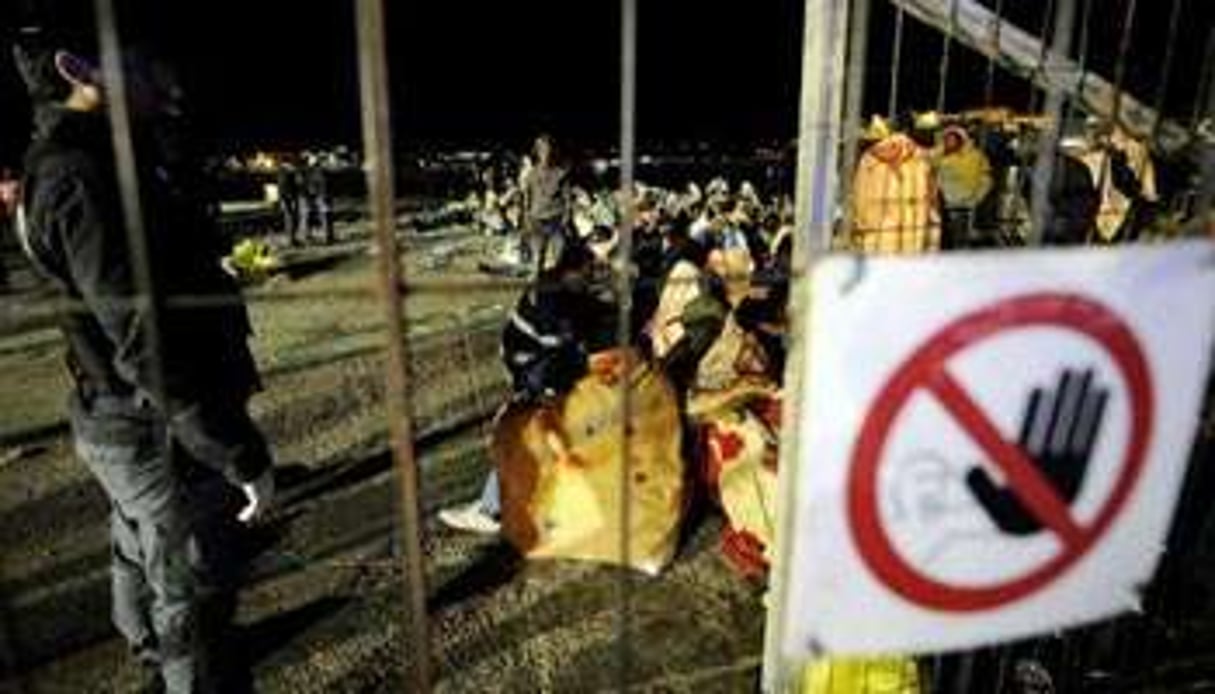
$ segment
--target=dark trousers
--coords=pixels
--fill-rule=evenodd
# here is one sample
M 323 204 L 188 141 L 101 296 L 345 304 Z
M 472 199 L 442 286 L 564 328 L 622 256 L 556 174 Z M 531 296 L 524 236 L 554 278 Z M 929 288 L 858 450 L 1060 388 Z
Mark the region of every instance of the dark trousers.
M 233 535 L 227 529 L 235 526 L 224 500 L 232 489 L 217 473 L 174 455 L 164 423 L 146 410 L 135 408 L 127 399 L 98 399 L 72 412 L 76 453 L 102 486 L 110 502 L 112 620 L 139 662 L 158 669 L 169 693 L 231 691 L 232 661 L 216 650 L 231 638 L 225 633 L 234 602 L 237 565 Z M 97 437 L 98 432 L 112 432 L 116 435 Z
M 282 224 L 283 230 L 287 235 L 290 242 L 294 245 L 300 223 L 299 206 L 297 200 L 292 196 L 280 200 L 280 210 L 282 217 Z
M 306 235 L 310 235 L 314 229 L 318 229 L 322 232 L 322 236 L 325 243 L 332 243 L 334 239 L 334 234 L 331 211 L 331 204 L 327 197 L 320 196 L 305 197 L 301 210 L 301 229 Z

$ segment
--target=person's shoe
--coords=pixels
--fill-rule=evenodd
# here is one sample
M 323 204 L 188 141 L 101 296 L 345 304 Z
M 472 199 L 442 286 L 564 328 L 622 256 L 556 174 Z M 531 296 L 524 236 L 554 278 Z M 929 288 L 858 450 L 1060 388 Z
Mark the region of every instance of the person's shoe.
M 438 515 L 440 521 L 451 528 L 468 532 L 490 535 L 500 532 L 500 524 L 498 520 L 484 511 L 479 501 L 474 501 L 468 504 L 441 510 Z

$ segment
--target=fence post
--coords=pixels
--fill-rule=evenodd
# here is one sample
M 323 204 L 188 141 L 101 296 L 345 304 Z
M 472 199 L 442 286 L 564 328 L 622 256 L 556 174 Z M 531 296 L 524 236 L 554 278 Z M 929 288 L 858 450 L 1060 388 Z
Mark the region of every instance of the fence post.
M 386 399 L 398 487 L 398 506 L 406 600 L 404 660 L 411 692 L 425 693 L 431 690 L 430 657 L 426 605 L 426 591 L 422 549 L 417 467 L 414 460 L 412 414 L 407 368 L 408 358 L 407 332 L 404 327 L 406 313 L 402 301 L 403 286 L 395 234 L 395 194 L 383 0 L 359 0 L 357 6 L 364 165 L 367 177 L 380 283 L 380 294 L 384 309 L 387 342 Z
M 791 316 L 803 316 L 808 282 L 806 273 L 811 261 L 830 250 L 837 202 L 840 129 L 844 101 L 845 61 L 850 9 L 850 0 L 806 0 L 803 18 L 803 44 L 795 205 L 795 226 L 791 284 Z M 796 426 L 799 416 L 797 398 L 790 398 L 784 407 L 778 488 L 780 492 L 776 545 L 771 576 L 761 688 L 766 692 L 782 692 L 790 686 L 796 664 L 787 661 L 782 652 L 783 614 L 788 582 L 787 538 L 791 525 L 799 446 Z M 785 379 L 787 393 L 799 393 L 802 376 L 797 358 L 790 358 Z M 805 337 L 801 320 L 792 322 L 792 350 L 804 349 Z
M 1031 208 L 1033 212 L 1033 221 L 1029 231 L 1028 246 L 1041 246 L 1044 240 L 1045 226 L 1052 214 L 1050 207 L 1049 191 L 1058 155 L 1057 148 L 1062 132 L 1062 119 L 1066 94 L 1061 73 L 1068 65 L 1076 12 L 1076 4 L 1069 0 L 1061 0 L 1055 3 L 1052 38 L 1049 51 L 1045 57 L 1045 86 L 1047 93 L 1045 105 L 1045 116 L 1047 120 L 1047 129 L 1038 144 L 1037 159 L 1033 172 Z M 1044 37 L 1043 46 L 1047 46 Z
M 637 28 L 637 0 L 621 0 L 620 87 L 619 174 L 621 216 L 619 242 L 617 252 L 622 260 L 622 270 L 617 277 L 617 348 L 626 348 L 631 342 L 631 327 L 633 275 L 630 265 L 632 255 L 635 214 L 634 185 L 635 145 Z M 632 605 L 632 575 L 630 569 L 630 534 L 632 514 L 631 430 L 631 378 L 625 377 L 618 382 L 620 395 L 618 428 L 620 464 L 619 558 L 623 569 L 619 574 L 618 593 L 620 610 L 617 625 L 617 646 L 618 689 L 628 692 L 632 661 L 631 643 Z

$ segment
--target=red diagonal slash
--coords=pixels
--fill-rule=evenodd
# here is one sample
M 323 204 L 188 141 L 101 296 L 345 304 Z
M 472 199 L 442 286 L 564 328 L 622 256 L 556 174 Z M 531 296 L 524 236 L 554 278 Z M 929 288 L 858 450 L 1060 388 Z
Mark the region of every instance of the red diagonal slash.
M 1043 476 L 1035 465 L 1018 446 L 1006 440 L 979 406 L 956 379 L 942 366 L 925 385 L 945 408 L 1001 470 L 1012 490 L 1032 514 L 1044 525 L 1056 533 L 1067 548 L 1078 546 L 1086 538 L 1087 530 L 1076 523 L 1067 504 L 1062 501 L 1052 486 Z

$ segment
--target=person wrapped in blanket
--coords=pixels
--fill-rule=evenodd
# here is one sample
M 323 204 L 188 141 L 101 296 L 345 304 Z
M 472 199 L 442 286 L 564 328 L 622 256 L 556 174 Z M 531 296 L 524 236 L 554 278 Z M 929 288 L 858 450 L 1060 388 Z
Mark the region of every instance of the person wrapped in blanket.
M 685 397 L 685 408 L 694 440 L 690 453 L 694 467 L 710 497 L 723 511 L 727 524 L 721 539 L 726 558 L 745 576 L 761 578 L 766 574 L 775 530 L 776 467 L 780 420 L 779 384 L 772 370 L 772 361 L 754 331 L 762 325 L 778 334 L 782 329 L 767 323 L 784 321 L 784 296 L 778 286 L 752 287 L 755 264 L 747 239 L 757 237 L 741 226 L 748 222 L 740 216 L 729 216 L 694 239 L 683 224 L 668 228 L 669 266 L 656 310 L 646 330 L 650 352 Z M 775 264 L 788 253 L 770 253 Z
M 596 228 L 580 243 L 563 244 L 556 262 L 551 268 L 542 271 L 520 298 L 510 314 L 502 333 L 500 354 L 511 377 L 511 403 L 544 405 L 554 401 L 573 387 L 591 368 L 590 355 L 615 344 L 616 307 L 611 289 L 610 270 L 597 253 L 606 253 L 603 228 Z M 452 528 L 483 534 L 494 534 L 500 531 L 501 495 L 498 476 L 496 470 L 489 475 L 478 499 L 470 503 L 443 510 L 439 514 L 440 521 Z

